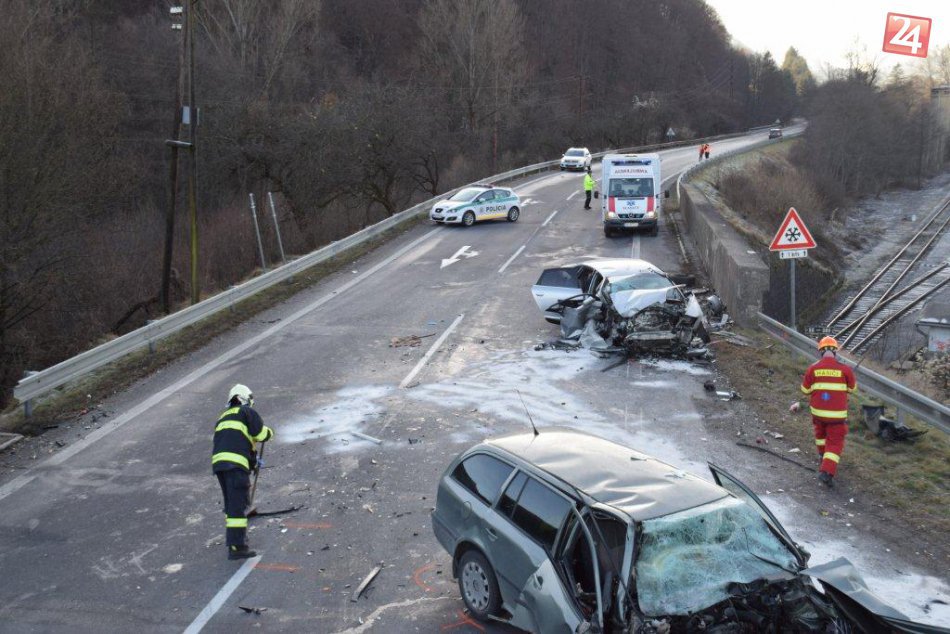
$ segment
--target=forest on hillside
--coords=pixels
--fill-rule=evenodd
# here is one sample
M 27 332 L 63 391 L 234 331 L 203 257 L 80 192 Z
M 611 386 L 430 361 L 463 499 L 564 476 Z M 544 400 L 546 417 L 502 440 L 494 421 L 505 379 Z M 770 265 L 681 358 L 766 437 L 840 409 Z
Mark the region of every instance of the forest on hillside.
M 659 142 L 671 126 L 679 139 L 730 132 L 790 117 L 799 109 L 803 61 L 793 55 L 780 67 L 770 55 L 736 49 L 715 13 L 700 0 L 471 0 L 203 0 L 195 4 L 195 102 L 197 109 L 199 288 L 205 296 L 249 276 L 259 264 L 247 196 L 254 193 L 261 208 L 272 191 L 287 252 L 302 254 L 455 186 L 523 164 L 555 158 L 569 145 L 587 145 L 592 151 Z M 26 369 L 43 368 L 162 314 L 161 287 L 167 209 L 175 201 L 171 307 L 186 305 L 189 295 L 186 153 L 182 152 L 175 197 L 170 196 L 170 138 L 188 139 L 190 128 L 180 125 L 176 93 L 188 103 L 182 34 L 166 0 L 7 0 L 0 33 L 0 263 L 0 405 Z M 275 233 L 261 216 L 267 255 L 276 259 Z

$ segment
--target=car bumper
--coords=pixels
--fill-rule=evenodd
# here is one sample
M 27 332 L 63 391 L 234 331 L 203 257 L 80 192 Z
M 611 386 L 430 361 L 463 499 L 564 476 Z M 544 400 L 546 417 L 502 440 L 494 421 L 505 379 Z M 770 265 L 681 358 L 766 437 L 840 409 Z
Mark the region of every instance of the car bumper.
M 563 170 L 574 170 L 581 171 L 585 170 L 587 166 L 583 164 L 561 164 L 560 167 Z
M 462 212 L 443 212 L 441 213 L 430 213 L 430 220 L 440 224 L 457 224 L 462 222 Z
M 604 224 L 605 228 L 621 231 L 626 230 L 633 231 L 643 229 L 651 229 L 656 226 L 659 219 L 655 216 L 651 218 L 629 219 L 605 219 Z
M 436 538 L 445 551 L 454 556 L 454 550 L 457 537 L 448 527 L 444 521 L 433 511 L 430 516 L 431 520 L 431 525 Z

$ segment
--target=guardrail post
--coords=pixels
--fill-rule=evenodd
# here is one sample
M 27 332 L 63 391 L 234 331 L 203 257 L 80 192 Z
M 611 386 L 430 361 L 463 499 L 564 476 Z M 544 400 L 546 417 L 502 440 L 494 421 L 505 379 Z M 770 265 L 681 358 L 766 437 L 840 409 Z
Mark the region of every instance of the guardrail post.
M 28 399 L 23 403 L 24 407 L 24 416 L 28 419 L 32 417 L 33 410 L 32 403 L 32 399 Z M 25 371 L 23 375 L 24 379 L 39 373 L 36 371 Z
M 148 347 L 149 353 L 155 354 L 156 350 L 156 345 L 154 340 L 151 335 L 151 331 L 149 331 L 148 338 Z M 146 320 L 146 327 L 150 327 L 156 320 Z

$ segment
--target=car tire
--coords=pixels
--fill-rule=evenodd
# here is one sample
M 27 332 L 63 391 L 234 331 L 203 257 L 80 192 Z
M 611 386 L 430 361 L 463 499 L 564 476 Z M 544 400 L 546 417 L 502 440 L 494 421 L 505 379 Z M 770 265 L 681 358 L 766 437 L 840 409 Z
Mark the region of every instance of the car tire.
M 473 211 L 469 210 L 464 213 L 462 219 L 462 224 L 467 227 L 472 226 L 475 222 L 476 219 Z
M 604 233 L 605 237 L 610 238 L 612 238 L 614 234 L 613 230 L 605 225 L 604 229 Z
M 482 553 L 477 550 L 468 550 L 461 556 L 458 567 L 458 585 L 464 603 L 473 616 L 480 620 L 485 620 L 499 612 L 501 605 L 501 597 L 497 579 L 492 567 Z
M 656 237 L 658 234 L 658 224 L 654 224 L 652 228 L 651 228 L 649 232 L 649 236 Z
M 510 222 L 516 222 L 520 215 L 520 211 L 518 207 L 514 206 L 514 207 L 510 208 L 508 212 L 507 219 Z

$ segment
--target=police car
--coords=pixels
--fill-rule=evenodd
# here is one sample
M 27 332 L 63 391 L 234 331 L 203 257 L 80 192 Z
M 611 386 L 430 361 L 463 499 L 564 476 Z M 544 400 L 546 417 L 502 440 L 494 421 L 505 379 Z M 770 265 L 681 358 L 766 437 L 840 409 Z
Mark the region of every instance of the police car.
M 510 189 L 487 184 L 483 184 L 464 188 L 447 199 L 435 203 L 430 212 L 430 219 L 440 224 L 449 223 L 470 226 L 477 221 L 506 218 L 509 222 L 516 222 L 520 214 L 520 198 Z

